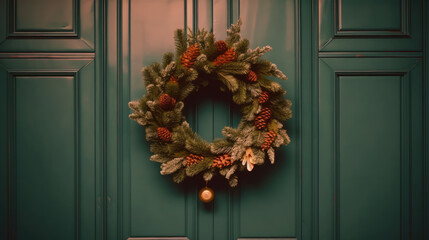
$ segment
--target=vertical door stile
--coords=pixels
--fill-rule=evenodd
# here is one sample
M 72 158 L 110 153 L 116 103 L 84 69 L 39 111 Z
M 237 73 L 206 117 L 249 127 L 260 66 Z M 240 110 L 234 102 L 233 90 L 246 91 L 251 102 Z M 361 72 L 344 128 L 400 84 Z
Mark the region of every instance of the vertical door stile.
M 218 240 L 229 239 L 231 230 L 231 199 L 230 193 L 236 189 L 232 189 L 224 183 L 224 179 L 221 179 L 221 184 L 215 184 L 216 197 L 214 203 L 214 232 L 213 239 Z M 213 134 L 214 138 L 224 138 L 221 132 L 224 126 L 231 126 L 231 109 L 232 105 L 229 101 L 231 100 L 224 97 L 214 102 L 213 109 L 213 120 L 214 124 L 213 129 Z M 223 0 L 213 0 L 212 5 L 212 11 L 213 19 L 212 30 L 215 36 L 215 41 L 225 40 L 226 36 L 226 31 L 228 27 L 227 19 L 228 11 L 227 1 Z

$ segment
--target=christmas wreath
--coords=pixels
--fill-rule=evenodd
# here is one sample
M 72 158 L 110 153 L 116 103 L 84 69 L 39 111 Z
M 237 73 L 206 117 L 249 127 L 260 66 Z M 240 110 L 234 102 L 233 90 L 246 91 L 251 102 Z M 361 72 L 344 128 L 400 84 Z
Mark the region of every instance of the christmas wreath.
M 162 64 L 154 63 L 150 66 L 143 69 L 143 78 L 146 88 L 146 94 L 139 100 L 129 102 L 129 107 L 134 111 L 129 117 L 146 127 L 146 138 L 150 143 L 150 150 L 155 154 L 149 159 L 161 163 L 161 175 L 172 174 L 174 182 L 181 183 L 186 177 L 202 176 L 208 183 L 216 173 L 224 176 L 229 182 L 230 186 L 236 186 L 238 182 L 237 174 L 241 171 L 252 171 L 255 165 L 262 165 L 267 157 L 272 164 L 275 160 L 275 148 L 289 144 L 290 140 L 281 122 L 287 121 L 292 115 L 290 108 L 291 102 L 283 97 L 286 93 L 280 84 L 265 77 L 271 76 L 286 80 L 286 76 L 270 61 L 259 59 L 263 54 L 271 50 L 270 45 L 262 48 L 249 49 L 249 40 L 240 38 L 240 21 L 228 28 L 226 41 L 215 41 L 213 34 L 203 29 L 194 34 L 191 30 L 186 36 L 183 30 L 179 29 L 175 33 L 176 54 L 170 53 L 164 54 Z M 219 83 L 220 91 L 229 91 L 232 96 L 232 101 L 241 107 L 242 117 L 237 129 L 227 126 L 223 128 L 222 133 L 225 139 L 217 139 L 210 143 L 202 139 L 191 129 L 182 112 L 185 100 L 189 95 L 215 82 Z

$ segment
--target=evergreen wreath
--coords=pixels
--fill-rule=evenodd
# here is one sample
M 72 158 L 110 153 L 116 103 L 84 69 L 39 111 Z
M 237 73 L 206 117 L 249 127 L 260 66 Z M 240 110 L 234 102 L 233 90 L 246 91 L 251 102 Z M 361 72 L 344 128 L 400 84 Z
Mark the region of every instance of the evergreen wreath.
M 255 165 L 260 165 L 264 163 L 267 155 L 269 160 L 273 164 L 275 160 L 275 148 L 289 144 L 290 139 L 281 123 L 292 117 L 291 102 L 283 98 L 286 93 L 280 84 L 265 77 L 271 76 L 286 80 L 286 76 L 270 61 L 259 59 L 263 54 L 271 50 L 270 45 L 262 48 L 249 49 L 249 41 L 240 37 L 241 20 L 226 31 L 228 35 L 225 41 L 215 41 L 213 34 L 203 29 L 194 34 L 191 30 L 186 37 L 182 29 L 177 29 L 174 36 L 177 54 L 169 53 L 164 54 L 162 64 L 154 63 L 150 66 L 143 69 L 143 78 L 146 88 L 146 94 L 139 100 L 129 102 L 129 106 L 134 112 L 128 116 L 146 128 L 146 138 L 150 143 L 150 150 L 155 154 L 149 159 L 161 163 L 161 175 L 172 174 L 174 182 L 181 183 L 186 177 L 202 176 L 206 182 L 210 181 L 214 175 L 219 174 L 225 177 L 233 188 L 238 184 L 238 171 L 252 171 Z M 229 91 L 232 95 L 232 101 L 241 107 L 242 117 L 237 129 L 230 127 L 224 127 L 222 131 L 225 139 L 216 139 L 210 144 L 193 132 L 182 113 L 185 99 L 192 93 L 210 84 L 212 82 L 219 82 L 221 91 Z

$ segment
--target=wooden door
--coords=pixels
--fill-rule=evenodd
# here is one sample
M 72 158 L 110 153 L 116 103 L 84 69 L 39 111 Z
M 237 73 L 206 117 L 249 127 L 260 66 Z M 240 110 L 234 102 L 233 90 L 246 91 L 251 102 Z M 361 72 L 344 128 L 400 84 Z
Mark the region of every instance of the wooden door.
M 233 240 L 258 239 L 348 240 L 359 239 L 428 239 L 428 178 L 429 60 L 429 40 L 427 2 L 420 0 L 164 0 L 54 0 L 0 0 L 0 153 L 0 239 L 147 239 Z M 278 151 L 275 165 L 259 167 L 249 176 L 241 177 L 239 187 L 231 189 L 220 179 L 210 183 L 216 194 L 213 204 L 202 204 L 197 197 L 197 191 L 205 184 L 200 181 L 177 185 L 168 177 L 159 175 L 159 164 L 148 161 L 151 155 L 142 127 L 129 119 L 128 101 L 141 97 L 145 91 L 141 76 L 141 68 L 161 59 L 163 53 L 174 50 L 173 31 L 178 28 L 206 28 L 215 32 L 217 39 L 225 39 L 227 27 L 239 18 L 243 20 L 242 35 L 250 40 L 251 47 L 271 45 L 274 50 L 265 56 L 287 74 L 289 81 L 278 81 L 288 91 L 287 98 L 293 102 L 293 118 L 286 124 L 292 143 Z M 221 130 L 225 125 L 235 126 L 240 118 L 239 112 L 215 92 L 205 91 L 194 101 L 186 103 L 187 119 L 195 131 L 208 141 L 221 136 Z
M 95 61 L 96 40 L 96 2 L 91 0 L 45 0 L 36 2 L 24 0 L 1 0 L 0 5 L 0 133 L 0 239 L 93 239 L 100 238 L 103 208 L 101 165 L 101 137 L 102 123 L 100 111 L 102 86 Z
M 186 239 L 216 239 L 269 238 L 295 239 L 298 231 L 299 201 L 299 137 L 297 133 L 298 116 L 287 123 L 287 127 L 293 141 L 290 145 L 280 150 L 274 166 L 262 167 L 253 172 L 251 176 L 241 178 L 239 187 L 231 189 L 220 179 L 209 184 L 215 191 L 216 196 L 213 204 L 204 204 L 197 199 L 197 192 L 204 184 L 201 178 L 198 182 L 179 185 L 173 183 L 170 178 L 159 174 L 160 168 L 159 163 L 148 161 L 151 155 L 144 133 L 144 128 L 128 119 L 129 110 L 126 103 L 131 99 L 140 98 L 145 91 L 142 80 L 141 69 L 155 61 L 160 61 L 163 53 L 174 50 L 173 34 L 175 29 L 189 27 L 194 30 L 199 27 L 213 30 L 218 40 L 225 39 L 228 26 L 240 17 L 243 21 L 242 35 L 250 40 L 252 48 L 259 46 L 271 45 L 274 51 L 265 56 L 277 64 L 290 79 L 279 83 L 288 91 L 287 97 L 292 100 L 294 105 L 299 107 L 297 71 L 298 52 L 297 45 L 297 1 L 292 0 L 248 1 L 185 1 L 181 0 L 143 1 L 130 0 L 122 2 L 118 16 L 119 23 L 113 21 L 108 24 L 118 24 L 118 32 L 113 31 L 111 37 L 120 36 L 111 42 L 113 46 L 119 46 L 118 54 L 110 64 L 118 64 L 120 79 L 115 83 L 115 77 L 111 77 L 112 84 L 117 84 L 119 93 L 112 93 L 118 100 L 112 100 L 110 109 L 114 112 L 117 106 L 120 110 L 118 129 L 113 133 L 119 137 L 120 151 L 117 160 L 112 159 L 112 165 L 118 165 L 114 186 L 111 190 L 119 195 L 118 201 L 119 207 L 114 213 L 121 231 L 113 233 L 125 238 L 143 238 L 158 237 L 162 239 L 172 239 L 177 236 Z M 194 102 L 186 102 L 187 120 L 198 134 L 209 141 L 222 136 L 221 131 L 224 126 L 235 126 L 241 118 L 238 110 L 233 108 L 227 101 L 207 91 L 201 93 Z M 294 106 L 293 110 L 298 115 L 298 109 Z
M 377 1 L 327 0 L 318 2 L 318 74 L 317 79 L 318 93 L 318 183 L 318 212 L 317 226 L 319 239 L 419 239 L 423 238 L 423 168 L 424 156 L 423 143 L 424 133 L 423 108 L 424 85 L 423 80 L 423 68 L 422 1 Z

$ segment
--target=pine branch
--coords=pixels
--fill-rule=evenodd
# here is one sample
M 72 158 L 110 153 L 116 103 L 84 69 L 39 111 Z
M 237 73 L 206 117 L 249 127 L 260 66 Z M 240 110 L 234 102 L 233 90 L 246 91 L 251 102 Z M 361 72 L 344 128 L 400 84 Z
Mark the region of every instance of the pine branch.
M 233 47 L 237 53 L 241 54 L 242 53 L 246 53 L 249 47 L 249 40 L 247 39 L 243 39 L 237 43 L 235 43 Z
M 291 102 L 292 101 L 288 100 L 281 99 L 281 101 L 276 101 L 271 104 L 272 116 L 272 118 L 274 118 L 281 122 L 283 122 L 292 117 L 292 112 L 290 108 L 291 104 Z
M 273 49 L 269 46 L 265 46 L 262 48 L 258 47 L 252 50 L 248 50 L 246 53 L 242 54 L 239 55 L 237 59 L 239 61 L 248 62 L 254 64 L 255 64 L 260 57 L 267 52 L 271 51 Z
M 233 100 L 235 103 L 240 105 L 246 102 L 246 100 L 250 100 L 247 97 L 247 90 L 244 83 L 240 81 L 238 83 L 239 86 L 238 89 L 233 96 Z
M 185 37 L 182 29 L 177 29 L 174 34 L 175 45 L 176 49 L 176 58 L 179 58 L 186 50 L 187 49 Z
M 238 24 L 231 24 L 230 30 L 229 28 L 227 31 L 227 36 L 226 40 L 225 40 L 228 46 L 231 46 L 237 42 L 240 41 L 241 36 L 240 35 L 240 31 L 242 23 L 242 22 L 240 18 L 237 23 Z
M 184 168 L 181 169 L 173 175 L 173 181 L 177 183 L 181 183 L 185 178 L 186 177 L 186 173 Z
M 186 139 L 185 144 L 185 148 L 190 152 L 194 154 L 201 155 L 207 155 L 211 153 L 210 150 L 210 144 L 205 141 L 195 134 L 192 135 L 194 136 L 190 136 Z
M 188 46 L 189 46 L 193 45 L 197 43 L 196 35 L 192 29 L 188 27 L 187 32 L 186 43 L 187 41 Z
M 272 165 L 273 163 L 274 165 L 275 159 L 275 152 L 273 148 L 271 147 L 270 147 L 267 152 L 267 154 Z
M 236 175 L 232 175 L 229 180 L 229 182 L 228 180 L 230 186 L 232 187 L 236 187 L 238 184 L 238 177 Z
M 142 72 L 143 76 L 143 80 L 146 87 L 147 86 L 151 84 L 155 84 L 155 80 L 150 73 L 149 67 L 144 67 L 146 68 L 143 68 Z
M 172 52 L 168 52 L 163 55 L 162 67 L 164 68 L 174 60 L 174 54 Z
M 228 63 L 222 64 L 222 65 L 218 67 L 218 72 L 219 72 L 225 75 L 234 75 L 232 74 L 240 75 L 249 74 L 250 64 L 241 62 L 230 62 Z
M 263 76 L 258 75 L 258 81 L 261 86 L 262 87 L 270 91 L 271 92 L 282 92 L 283 90 L 282 86 L 278 83 L 271 80 Z
M 203 174 L 203 179 L 208 182 L 209 181 L 213 178 L 214 174 L 212 170 L 211 172 L 210 170 L 206 172 Z
M 267 75 L 276 77 L 281 79 L 286 80 L 288 79 L 284 73 L 278 69 L 277 65 L 275 64 L 271 64 L 269 71 L 268 70 Z
M 265 75 L 270 71 L 272 63 L 270 61 L 263 59 L 258 59 L 252 66 L 252 70 L 255 72 L 257 72 Z
M 233 92 L 237 91 L 239 86 L 238 85 L 238 80 L 232 75 L 226 75 L 219 72 L 218 74 L 219 78 L 220 79 L 222 83 L 224 83 L 227 88 L 232 92 Z
M 184 159 L 182 158 L 175 158 L 167 162 L 161 164 L 161 175 L 166 175 L 171 174 L 175 172 L 181 168 L 183 167 L 183 163 Z
M 194 176 L 208 169 L 210 169 L 213 161 L 213 159 L 209 157 L 205 157 L 203 160 L 196 164 L 186 167 L 186 175 L 189 176 Z
M 231 152 L 233 145 L 233 143 L 227 140 L 223 139 L 215 139 L 211 145 L 210 144 L 210 149 L 213 154 L 215 155 L 226 154 Z
M 157 154 L 154 155 L 153 154 L 150 158 L 151 161 L 157 162 L 164 163 L 170 160 L 172 160 L 168 157 Z

